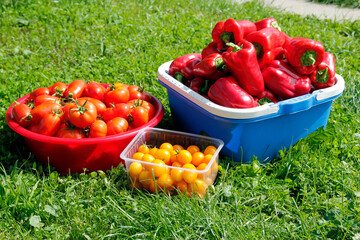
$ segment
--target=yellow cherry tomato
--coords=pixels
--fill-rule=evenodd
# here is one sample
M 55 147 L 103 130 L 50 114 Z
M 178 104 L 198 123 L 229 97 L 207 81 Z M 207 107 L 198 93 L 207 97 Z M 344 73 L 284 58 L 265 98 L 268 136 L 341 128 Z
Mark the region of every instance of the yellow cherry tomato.
M 170 151 L 170 153 L 173 149 L 173 148 L 172 144 L 168 143 L 169 142 L 165 142 L 161 144 L 159 148 L 160 149 L 165 149 Z
M 190 145 L 186 150 L 190 152 L 192 155 L 197 152 L 200 152 L 200 148 L 198 146 L 194 145 Z
M 156 152 L 158 149 L 159 148 L 153 147 L 155 148 L 151 148 L 149 152 L 149 154 L 153 155 L 154 156 Z
M 195 152 L 192 156 L 192 161 L 191 163 L 195 166 L 199 166 L 202 162 L 205 156 L 204 155 L 202 152 Z
M 184 148 L 180 145 L 177 144 L 173 145 L 173 150 L 178 150 L 176 151 L 184 150 Z
M 177 162 L 173 162 L 172 165 L 172 166 L 177 167 L 182 167 L 182 164 L 176 161 Z
M 202 163 L 204 163 L 208 164 L 213 156 L 212 154 L 208 154 L 204 156 Z
M 191 183 L 189 187 L 191 188 L 191 192 L 194 193 L 198 193 L 202 195 L 204 195 L 206 191 L 207 187 L 207 184 L 201 179 L 195 179 L 195 181 Z
M 138 151 L 139 152 L 143 152 L 141 153 L 148 154 L 150 150 L 150 149 L 146 144 L 143 144 L 139 146 Z
M 151 181 L 153 181 L 153 177 L 149 170 L 145 170 L 141 172 L 138 177 L 138 180 L 145 189 L 149 190 L 149 186 Z
M 214 155 L 217 149 L 215 146 L 211 145 L 210 145 L 206 147 L 204 151 L 204 155 L 205 155 L 209 154 Z
M 184 170 L 183 177 L 184 181 L 188 183 L 191 183 L 195 181 L 197 177 L 198 174 L 195 172 Z M 189 163 L 183 165 L 183 168 L 192 170 L 196 170 L 196 168 L 193 164 Z
M 143 187 L 141 183 L 137 180 L 133 180 L 130 185 L 131 188 L 133 189 L 137 189 L 141 190 Z
M 152 163 L 157 165 L 153 165 L 151 166 L 151 170 L 152 170 L 155 176 L 155 177 L 159 177 L 164 174 L 168 172 L 166 165 L 163 161 L 159 159 L 155 159 Z
M 182 193 L 184 194 L 184 193 L 188 191 L 187 188 L 188 190 L 188 186 L 186 182 L 182 180 L 182 181 L 176 183 L 175 187 Z
M 174 188 L 174 180 L 170 174 L 164 173 L 166 174 L 162 174 L 158 179 L 157 182 L 160 187 L 164 190 L 173 190 Z
M 207 165 L 206 163 L 202 163 L 195 169 L 199 170 L 203 170 L 206 169 Z M 209 170 L 207 173 L 203 174 L 198 174 L 198 178 L 202 179 L 204 176 L 205 175 L 209 172 Z
M 136 179 L 141 172 L 143 168 L 142 164 L 138 162 L 132 162 L 129 167 L 129 172 L 130 176 L 132 179 Z
M 171 153 L 170 152 L 168 149 L 158 149 L 155 153 L 154 157 L 156 158 L 154 159 L 159 159 L 163 161 L 166 165 L 170 164 Z
M 137 153 L 133 154 L 132 159 L 138 160 L 142 160 L 142 159 L 144 155 L 144 153 L 140 152 L 135 152 Z
M 181 150 L 177 155 L 177 161 L 182 164 L 184 164 L 191 163 L 192 159 L 192 154 L 187 150 Z
M 172 168 L 174 169 L 171 169 L 171 175 L 173 179 L 175 182 L 179 182 L 179 181 L 183 180 L 183 174 L 184 170 L 176 168 Z

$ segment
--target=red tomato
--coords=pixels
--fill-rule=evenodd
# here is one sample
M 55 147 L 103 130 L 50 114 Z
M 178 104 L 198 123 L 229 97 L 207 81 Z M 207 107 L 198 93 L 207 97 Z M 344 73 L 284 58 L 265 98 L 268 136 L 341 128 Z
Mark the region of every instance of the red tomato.
M 56 137 L 62 138 L 66 138 L 81 139 L 86 137 L 86 135 L 83 129 L 72 126 L 67 125 L 69 124 L 63 123 L 62 123 L 59 128 L 56 134 Z
M 127 88 L 117 88 L 113 90 L 111 90 L 105 94 L 104 101 L 107 107 L 111 107 L 111 105 L 114 105 L 120 103 L 125 103 L 129 101 L 129 92 Z
M 120 117 L 116 117 L 114 118 L 108 122 L 107 123 L 107 135 L 112 135 L 122 133 L 127 131 L 128 127 L 128 123 L 126 119 Z
M 58 102 L 59 98 L 57 96 L 47 95 L 39 95 L 41 96 L 37 96 L 34 100 L 34 105 L 35 107 L 45 102 Z
M 145 93 L 144 94 L 144 89 L 136 85 L 132 85 L 128 87 L 129 93 L 129 100 L 134 100 L 139 99 L 148 101 L 150 100 L 150 96 Z
M 90 127 L 89 136 L 90 138 L 99 137 L 105 137 L 107 134 L 107 124 L 102 120 L 96 120 Z
M 30 129 L 34 131 L 37 133 L 44 135 L 51 136 L 55 136 L 61 124 L 61 118 L 59 114 L 57 113 L 51 112 L 44 115 L 39 122 L 40 123 L 34 124 L 38 126 L 34 127 L 33 127 Z
M 65 83 L 61 82 L 56 82 L 56 83 L 49 87 L 50 95 L 58 96 L 59 97 L 63 97 L 63 95 L 66 89 L 67 89 L 67 85 Z
M 33 100 L 37 97 L 41 95 L 49 95 L 50 93 L 50 92 L 49 88 L 43 87 L 39 87 L 41 88 L 38 88 L 30 93 L 29 100 Z
M 149 114 L 147 110 L 144 107 L 138 106 L 131 110 L 131 112 L 129 120 L 130 124 L 136 128 L 137 127 L 139 127 L 147 123 L 148 123 L 149 119 Z
M 72 82 L 71 82 L 64 93 L 64 97 L 70 97 L 75 99 L 80 98 L 87 86 L 87 84 L 85 81 L 81 80 L 76 80 Z
M 67 120 L 69 119 L 68 116 L 70 115 L 68 115 L 70 107 L 72 107 L 73 102 L 68 102 L 70 103 L 66 103 L 62 108 L 63 114 L 64 112 L 63 116 L 63 120 Z
M 71 124 L 72 124 L 77 127 L 84 128 L 90 126 L 97 118 L 97 113 L 96 106 L 92 103 L 89 101 L 82 99 L 81 99 L 69 106 L 68 118 Z
M 27 127 L 31 124 L 31 116 L 30 111 L 31 113 L 31 108 L 27 105 L 23 103 L 21 103 L 15 105 L 12 110 L 12 114 L 17 123 L 21 126 L 26 128 Z
M 91 81 L 87 86 L 84 92 L 84 96 L 94 98 L 102 101 L 107 91 L 107 90 L 104 86 L 99 83 L 95 81 Z
M 62 107 L 59 103 L 49 102 L 45 102 L 33 108 L 30 113 L 32 117 L 32 122 L 37 123 L 47 114 L 49 113 L 62 111 Z
M 155 107 L 149 102 L 145 100 L 141 100 L 137 99 L 135 100 L 131 100 L 127 103 L 132 107 L 140 106 L 143 107 L 148 110 L 149 116 L 149 120 L 153 117 L 156 111 Z
M 127 119 L 128 119 L 128 115 L 130 114 L 131 110 L 130 106 L 128 104 L 124 103 L 121 103 L 117 104 L 113 107 L 107 108 L 102 115 L 105 122 L 107 122 L 114 118 L 115 117 L 121 117 Z
M 81 99 L 87 100 L 92 103 L 96 106 L 97 112 L 98 115 L 102 115 L 103 113 L 106 109 L 106 105 L 100 100 L 94 98 L 88 97 L 81 97 L 80 99 L 79 97 L 79 101 Z

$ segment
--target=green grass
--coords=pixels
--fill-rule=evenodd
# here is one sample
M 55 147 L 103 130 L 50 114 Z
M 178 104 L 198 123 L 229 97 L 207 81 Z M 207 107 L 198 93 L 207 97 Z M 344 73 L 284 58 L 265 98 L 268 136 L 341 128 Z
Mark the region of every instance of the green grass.
M 337 22 L 283 13 L 263 6 L 257 0 L 240 5 L 228 2 L 211 0 L 121 1 L 110 0 L 96 1 L 69 1 L 2 0 L 0 4 L 1 11 L 0 24 L 0 216 L 0 239 L 356 239 L 360 239 L 360 117 L 359 107 L 360 51 L 360 22 Z M 105 173 L 77 174 L 66 176 L 60 175 L 52 168 L 38 163 L 26 147 L 24 141 L 6 125 L 5 112 L 12 102 L 37 87 L 48 86 L 57 81 L 69 82 L 79 78 L 107 83 L 118 81 L 126 83 L 145 83 L 147 91 L 155 95 L 163 102 L 166 112 L 160 127 L 173 128 L 166 92 L 157 82 L 157 68 L 163 63 L 186 53 L 199 52 L 211 41 L 211 31 L 216 22 L 229 18 L 257 20 L 274 16 L 288 35 L 312 38 L 322 42 L 327 50 L 335 55 L 337 62 L 337 71 L 346 81 L 346 88 L 342 96 L 334 101 L 326 131 L 321 130 L 312 134 L 287 151 L 281 151 L 279 159 L 263 167 L 260 173 L 250 174 L 241 164 L 228 159 L 220 159 L 221 168 L 216 182 L 204 199 L 190 199 L 180 196 L 151 195 L 129 189 L 124 168 L 120 166 Z
M 342 7 L 356 8 L 360 8 L 360 1 L 358 0 L 309 0 L 311 1 L 321 3 L 327 4 L 331 4 L 336 5 Z

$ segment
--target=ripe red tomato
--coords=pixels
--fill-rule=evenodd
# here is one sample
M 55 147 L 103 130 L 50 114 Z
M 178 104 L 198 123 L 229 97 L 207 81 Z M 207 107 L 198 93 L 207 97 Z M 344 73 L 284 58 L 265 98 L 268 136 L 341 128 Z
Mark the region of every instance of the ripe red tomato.
M 102 85 L 99 82 L 93 81 L 89 83 L 84 91 L 84 96 L 89 97 L 100 100 L 102 101 L 107 91 L 107 89 Z
M 105 94 L 104 99 L 104 101 L 107 107 L 111 107 L 113 105 L 120 103 L 125 103 L 129 101 L 129 92 L 127 88 L 117 88 L 113 90 L 111 90 Z
M 61 111 L 62 113 L 62 107 L 59 103 L 49 102 L 45 102 L 33 108 L 30 113 L 32 117 L 32 122 L 37 123 L 47 114 L 49 113 Z
M 139 99 L 149 101 L 150 97 L 150 96 L 145 93 L 144 94 L 144 89 L 136 85 L 132 85 L 128 87 L 129 93 L 129 100 L 134 100 Z
M 143 100 L 135 99 L 137 100 L 131 100 L 127 103 L 132 107 L 140 106 L 143 107 L 148 110 L 149 116 L 149 121 L 155 114 L 156 110 L 155 108 L 150 102 Z
M 35 99 L 37 97 L 41 95 L 49 95 L 50 93 L 50 92 L 49 88 L 45 87 L 41 87 L 39 88 L 38 88 L 30 93 L 29 98 L 30 101 Z
M 34 105 L 35 107 L 45 102 L 51 101 L 49 102 L 55 102 L 59 101 L 59 98 L 57 96 L 47 95 L 39 95 L 41 96 L 37 96 L 34 100 Z
M 107 122 L 114 118 L 115 117 L 121 117 L 127 119 L 128 119 L 128 115 L 130 114 L 131 110 L 130 106 L 128 104 L 124 103 L 121 103 L 117 104 L 113 107 L 107 108 L 102 115 L 105 122 Z
M 84 128 L 90 126 L 97 118 L 97 113 L 96 106 L 92 103 L 89 101 L 83 99 L 79 99 L 69 107 L 68 118 L 71 124 L 72 124 L 77 127 Z
M 58 96 L 59 97 L 63 97 L 63 95 L 66 89 L 67 89 L 67 85 L 65 83 L 61 82 L 57 82 L 53 84 L 53 85 L 49 87 L 50 95 Z
M 76 80 L 72 82 L 71 82 L 67 88 L 64 93 L 64 97 L 68 97 L 76 99 L 80 97 L 83 93 L 86 87 L 87 87 L 87 83 L 85 81 L 78 79 L 80 80 Z
M 137 127 L 139 127 L 147 123 L 148 123 L 149 119 L 149 114 L 147 110 L 144 107 L 138 106 L 134 108 L 131 111 L 129 120 L 130 124 L 136 128 Z
M 106 109 L 106 105 L 101 100 L 90 97 L 82 97 L 78 99 L 81 100 L 79 99 L 87 100 L 92 103 L 96 106 L 97 112 L 98 115 L 102 115 L 103 113 Z
M 126 119 L 120 117 L 116 117 L 114 118 L 108 122 L 107 123 L 107 135 L 112 135 L 122 133 L 127 131 L 128 127 L 128 123 Z
M 31 108 L 27 105 L 23 103 L 19 103 L 14 106 L 12 110 L 12 114 L 17 123 L 21 126 L 26 128 L 27 127 L 31 124 L 31 116 L 30 111 L 31 113 Z
M 62 123 L 59 128 L 56 134 L 56 137 L 62 138 L 66 138 L 81 139 L 86 137 L 86 135 L 83 129 L 75 127 L 71 125 L 64 123 Z
M 107 134 L 107 124 L 102 120 L 96 120 L 90 127 L 89 136 L 90 138 L 99 137 L 105 137 Z
M 40 119 L 41 120 L 37 123 L 33 123 L 30 127 L 32 127 L 28 129 L 31 130 L 37 133 L 44 135 L 51 136 L 55 136 L 61 124 L 61 116 L 59 112 L 51 112 L 46 114 Z

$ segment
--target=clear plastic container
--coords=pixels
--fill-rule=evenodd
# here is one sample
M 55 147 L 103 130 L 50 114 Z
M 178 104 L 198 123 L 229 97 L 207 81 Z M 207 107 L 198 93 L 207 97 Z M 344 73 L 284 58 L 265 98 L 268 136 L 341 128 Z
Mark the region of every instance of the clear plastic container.
M 184 181 L 186 184 L 186 194 L 197 193 L 202 196 L 205 192 L 207 187 L 213 184 L 218 172 L 219 154 L 224 144 L 222 140 L 205 136 L 157 128 L 147 128 L 138 133 L 121 154 L 120 158 L 124 160 L 128 175 L 130 184 L 140 189 L 145 189 L 153 193 L 165 191 L 169 193 L 173 193 L 184 192 Z M 212 145 L 217 149 L 213 155 L 205 168 L 201 170 L 197 169 L 189 169 L 168 165 L 164 165 L 138 160 L 132 159 L 133 155 L 137 152 L 139 147 L 144 144 L 151 147 L 155 147 L 159 148 L 160 145 L 166 142 L 172 145 L 181 145 L 185 149 L 191 145 L 197 145 L 202 153 L 207 146 Z M 141 163 L 142 168 L 141 173 L 135 175 L 131 175 L 130 168 L 133 163 L 139 167 Z M 181 178 L 177 177 L 178 181 L 174 178 L 168 179 L 168 175 L 173 176 L 172 174 L 178 174 L 182 171 Z

